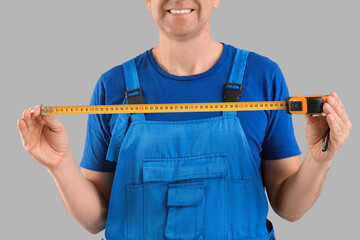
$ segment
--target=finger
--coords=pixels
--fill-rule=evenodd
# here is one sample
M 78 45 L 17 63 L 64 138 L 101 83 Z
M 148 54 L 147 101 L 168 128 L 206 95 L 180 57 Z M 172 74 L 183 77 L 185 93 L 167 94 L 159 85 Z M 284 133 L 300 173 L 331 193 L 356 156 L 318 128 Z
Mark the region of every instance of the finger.
M 38 124 L 42 126 L 46 124 L 46 123 L 42 118 L 42 112 L 41 105 L 37 105 L 36 107 L 31 110 L 33 120 L 34 118 Z
M 331 105 L 332 109 L 334 109 L 335 113 L 341 118 L 343 122 L 347 122 L 348 118 L 348 116 L 343 105 L 338 97 L 335 97 L 334 93 L 330 93 L 332 94 L 327 98 L 327 103 Z
M 64 125 L 54 116 L 52 115 L 44 115 L 46 116 L 41 116 L 41 119 L 46 123 L 50 130 L 55 131 L 64 131 L 65 129 Z
M 42 106 L 38 105 L 37 106 L 33 108 L 30 110 L 31 114 L 31 118 L 34 119 L 40 116 L 41 116 L 41 107 Z
M 351 127 L 351 123 L 349 119 L 348 115 L 345 110 L 344 107 L 341 107 L 342 104 L 338 103 L 339 104 L 332 104 L 327 102 L 327 103 L 324 104 L 324 112 L 327 113 L 334 113 L 337 120 L 338 118 L 339 122 L 339 123 L 342 128 L 344 133 L 350 131 Z M 332 102 L 337 100 L 332 96 L 329 101 Z M 337 106 L 337 109 L 334 108 L 334 106 Z
M 46 125 L 46 122 L 44 121 L 42 116 L 38 116 L 38 117 L 34 119 L 36 120 L 38 125 L 40 126 L 38 127 L 42 127 Z
M 310 125 L 317 123 L 317 122 L 322 121 L 326 118 L 325 117 L 321 115 L 305 114 L 305 119 L 307 123 L 308 124 L 312 124 Z M 325 126 L 326 124 L 326 119 L 324 122 Z M 324 128 L 327 127 L 326 125 Z
M 330 104 L 326 103 L 324 105 L 324 111 L 326 114 L 330 114 L 333 116 L 330 118 L 334 118 L 334 122 L 335 120 L 337 124 L 343 133 L 347 132 L 347 126 L 344 121 L 336 112 L 332 107 Z
M 298 93 L 297 93 L 293 96 L 296 97 L 303 97 L 305 95 Z
M 326 118 L 327 121 L 331 130 L 331 132 L 335 134 L 336 135 L 342 135 L 343 132 L 340 124 L 339 124 L 335 114 L 328 114 Z
M 328 123 L 325 116 L 320 115 L 314 116 L 310 114 L 305 114 L 305 115 L 307 126 L 311 128 L 311 132 L 312 132 L 314 136 L 318 136 L 313 138 L 317 142 L 321 140 L 324 135 L 324 134 L 329 127 Z
M 343 120 L 346 126 L 348 131 L 350 131 L 352 127 L 352 124 L 349 118 L 349 116 L 346 111 L 344 106 L 339 97 L 335 92 L 330 93 L 332 94 L 334 98 L 338 100 L 339 103 L 341 108 L 343 109 L 344 113 L 344 115 Z
M 37 122 L 36 118 L 41 115 L 40 105 L 36 106 L 36 107 L 25 110 L 23 114 L 23 118 L 25 121 L 27 125 L 30 132 L 31 132 L 36 125 L 37 125 L 38 121 Z
M 344 135 L 342 130 L 338 123 L 334 114 L 330 114 L 328 115 L 327 116 L 327 120 L 330 127 L 330 146 L 331 144 L 334 149 L 339 149 L 341 146 L 344 139 L 343 137 Z
M 31 109 L 27 109 L 25 110 L 24 111 L 22 117 L 22 118 L 26 124 L 29 131 L 31 131 L 33 128 L 35 123 L 31 117 Z
M 343 104 L 339 97 L 335 92 L 331 92 L 330 95 L 331 96 L 335 98 L 340 104 L 341 108 L 345 109 L 345 108 Z
M 348 115 L 344 106 L 337 94 L 334 92 L 332 93 L 335 98 L 336 99 L 337 99 L 344 114 L 343 113 L 343 118 L 342 118 L 346 126 L 348 131 L 350 131 L 352 127 L 352 124 L 349 118 L 349 115 Z
M 20 133 L 21 139 L 22 137 L 23 146 L 25 146 L 26 145 L 28 141 L 29 131 L 25 121 L 22 119 L 18 119 L 18 128 Z

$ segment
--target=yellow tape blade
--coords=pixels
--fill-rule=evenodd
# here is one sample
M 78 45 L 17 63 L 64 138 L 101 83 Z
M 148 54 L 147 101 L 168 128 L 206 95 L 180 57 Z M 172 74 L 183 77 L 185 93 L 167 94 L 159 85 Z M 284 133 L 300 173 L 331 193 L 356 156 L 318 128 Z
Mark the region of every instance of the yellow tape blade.
M 263 102 L 231 102 L 209 103 L 188 103 L 166 104 L 138 104 L 116 105 L 95 105 L 73 106 L 42 106 L 42 115 L 62 115 L 85 114 L 109 114 L 132 113 L 160 113 L 183 112 L 208 112 L 231 111 L 245 111 L 268 110 L 286 110 L 286 105 L 285 101 L 267 101 Z

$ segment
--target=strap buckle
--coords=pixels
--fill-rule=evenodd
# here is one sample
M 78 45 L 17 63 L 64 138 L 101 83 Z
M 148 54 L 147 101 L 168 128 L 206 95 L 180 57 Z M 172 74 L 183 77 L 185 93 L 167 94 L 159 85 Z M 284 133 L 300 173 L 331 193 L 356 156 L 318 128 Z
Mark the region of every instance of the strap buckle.
M 235 83 L 229 82 L 228 81 L 225 87 L 224 94 L 224 102 L 238 102 L 241 95 L 241 92 L 242 84 Z
M 135 89 L 128 91 L 125 92 L 126 98 L 127 103 L 130 104 L 143 104 L 143 100 L 142 93 L 140 88 L 136 88 L 138 89 Z

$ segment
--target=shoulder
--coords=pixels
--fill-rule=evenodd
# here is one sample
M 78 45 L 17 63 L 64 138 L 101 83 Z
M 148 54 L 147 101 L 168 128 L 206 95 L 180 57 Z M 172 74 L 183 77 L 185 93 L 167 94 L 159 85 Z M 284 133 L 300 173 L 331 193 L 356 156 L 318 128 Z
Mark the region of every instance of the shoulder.
M 249 53 L 247 61 L 247 67 L 251 66 L 255 67 L 255 65 L 258 69 L 269 70 L 276 68 L 278 68 L 278 64 L 275 62 L 270 58 L 253 51 L 246 49 L 242 49 L 248 51 Z M 228 49 L 229 53 L 229 57 L 233 58 L 235 55 L 237 49 L 241 49 L 243 48 L 238 48 L 234 46 L 230 45 L 224 44 Z
M 250 76 L 254 74 L 257 76 L 261 76 L 265 77 L 270 80 L 276 77 L 276 75 L 280 74 L 281 76 L 281 70 L 278 64 L 269 57 L 263 55 L 256 52 L 250 50 L 244 49 L 245 50 L 249 52 L 249 54 L 247 60 L 246 68 L 245 73 L 249 75 L 250 73 Z M 237 48 L 233 46 L 229 45 L 228 46 L 229 52 L 228 57 L 232 59 L 233 59 L 236 53 Z
M 243 83 L 243 93 L 244 97 L 249 101 L 273 100 L 281 98 L 287 94 L 287 88 L 285 80 L 281 70 L 278 64 L 270 58 L 262 55 L 256 52 L 250 51 L 247 60 L 244 78 Z M 235 56 L 236 48 L 231 46 L 229 48 L 233 56 Z
M 249 54 L 248 58 L 247 67 L 248 72 L 255 72 L 260 73 L 264 76 L 271 79 L 274 78 L 275 75 L 280 73 L 281 71 L 279 65 L 274 61 L 270 58 L 266 56 L 264 56 L 258 53 L 250 51 Z
M 285 80 L 282 72 L 278 64 L 268 57 L 259 54 L 254 52 L 250 52 L 249 55 L 247 65 L 247 77 L 251 79 L 256 84 L 264 84 L 266 88 L 271 89 L 269 88 L 273 87 L 277 88 L 276 85 L 282 85 Z
M 123 64 L 126 62 L 133 59 L 129 59 L 129 60 L 127 60 L 121 64 L 111 68 L 102 74 L 101 77 L 104 84 L 111 83 L 112 81 L 116 81 L 120 79 L 118 78 L 124 78 L 123 68 Z M 138 66 L 142 64 L 146 61 L 148 52 L 149 50 L 140 54 L 133 58 L 134 60 L 135 58 L 136 65 Z
M 123 63 L 111 68 L 103 73 L 97 83 L 96 88 L 104 92 L 106 104 L 118 104 L 122 103 L 125 93 L 125 81 L 123 69 Z M 139 55 L 134 58 L 137 65 L 138 69 L 142 69 L 140 65 L 145 61 L 147 55 L 147 51 Z
M 101 75 L 101 78 L 104 83 L 107 83 L 112 80 L 113 81 L 118 78 L 121 77 L 123 77 L 123 68 L 122 64 L 120 65 L 116 65 L 118 66 L 113 67 L 105 72 Z

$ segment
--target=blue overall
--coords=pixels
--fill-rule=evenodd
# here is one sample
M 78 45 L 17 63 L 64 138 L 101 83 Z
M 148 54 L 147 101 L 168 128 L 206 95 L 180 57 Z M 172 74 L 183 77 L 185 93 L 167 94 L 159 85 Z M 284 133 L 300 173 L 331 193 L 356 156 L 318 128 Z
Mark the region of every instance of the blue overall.
M 223 239 L 240 240 L 266 240 L 275 239 L 271 223 L 267 221 L 268 205 L 261 179 L 256 169 L 248 143 L 239 120 L 235 112 L 223 112 L 221 116 L 204 119 L 181 121 L 146 121 L 143 113 L 129 115 L 132 121 L 128 127 L 129 114 L 120 114 L 114 128 L 108 151 L 107 159 L 117 163 L 112 189 L 105 232 L 106 240 L 121 240 L 126 239 L 141 240 L 159 240 L 164 239 L 181 240 L 203 239 L 219 240 Z M 240 49 L 236 53 L 228 82 L 241 84 L 244 73 L 248 52 Z M 127 91 L 140 88 L 134 59 L 123 64 Z

